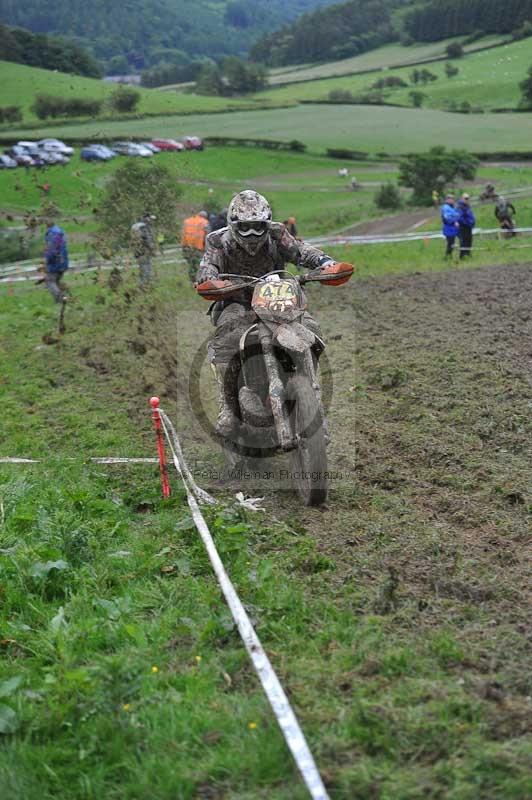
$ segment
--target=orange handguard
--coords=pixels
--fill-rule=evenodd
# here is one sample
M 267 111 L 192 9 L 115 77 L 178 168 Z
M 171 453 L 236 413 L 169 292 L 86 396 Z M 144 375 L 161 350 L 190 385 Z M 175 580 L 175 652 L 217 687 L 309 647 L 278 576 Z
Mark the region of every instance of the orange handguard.
M 339 262 L 326 266 L 322 271 L 322 276 L 331 275 L 330 279 L 321 278 L 320 282 L 326 285 L 335 286 L 346 283 L 351 277 L 354 271 L 354 266 L 345 262 Z
M 230 281 L 226 280 L 221 280 L 209 279 L 196 286 L 196 290 L 200 296 L 209 301 L 215 301 L 220 299 L 237 291 L 238 287 Z

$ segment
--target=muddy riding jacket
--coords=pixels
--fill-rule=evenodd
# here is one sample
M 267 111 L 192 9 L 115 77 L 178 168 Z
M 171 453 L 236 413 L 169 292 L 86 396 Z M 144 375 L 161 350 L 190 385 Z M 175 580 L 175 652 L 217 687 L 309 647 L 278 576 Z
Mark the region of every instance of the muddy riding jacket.
M 334 260 L 322 251 L 293 237 L 283 224 L 273 222 L 270 227 L 266 244 L 254 255 L 248 254 L 233 237 L 228 227 L 211 233 L 207 236 L 205 252 L 198 271 L 196 281 L 200 283 L 209 279 L 215 279 L 222 273 L 260 277 L 275 270 L 282 270 L 288 262 L 307 269 L 316 269 Z M 251 299 L 252 290 L 247 289 L 233 298 L 240 302 Z
M 155 240 L 152 228 L 149 224 L 142 220 L 131 225 L 131 235 L 134 254 L 136 258 L 140 258 L 148 256 L 154 255 L 156 251 Z

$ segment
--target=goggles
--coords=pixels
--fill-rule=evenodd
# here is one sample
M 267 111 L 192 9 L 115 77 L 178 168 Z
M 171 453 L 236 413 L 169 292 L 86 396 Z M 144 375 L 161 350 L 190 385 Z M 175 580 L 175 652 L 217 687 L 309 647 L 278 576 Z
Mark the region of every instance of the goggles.
M 236 227 L 239 233 L 243 236 L 248 236 L 252 235 L 257 236 L 261 236 L 267 232 L 268 228 L 268 223 L 259 221 L 251 221 L 249 222 L 237 222 Z

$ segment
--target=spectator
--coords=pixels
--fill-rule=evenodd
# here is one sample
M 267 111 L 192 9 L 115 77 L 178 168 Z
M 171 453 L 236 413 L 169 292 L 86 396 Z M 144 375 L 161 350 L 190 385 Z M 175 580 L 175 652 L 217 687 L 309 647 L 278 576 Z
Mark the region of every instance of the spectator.
M 442 232 L 447 242 L 445 254 L 445 258 L 451 257 L 455 243 L 459 228 L 459 214 L 455 207 L 455 200 L 454 195 L 450 194 L 446 196 L 446 201 L 441 207 L 441 216 L 443 227 Z
M 437 208 L 440 206 L 440 197 L 439 193 L 436 189 L 432 191 L 432 199 L 434 207 Z
M 458 203 L 459 224 L 460 254 L 460 259 L 471 256 L 472 252 L 473 232 L 476 222 L 475 216 L 470 204 L 470 198 L 469 194 L 464 193 Z
M 227 226 L 227 208 L 223 208 L 218 214 L 214 215 L 214 219 L 212 220 L 211 227 L 211 232 L 215 230 L 219 230 Z
M 145 212 L 138 221 L 131 226 L 131 239 L 134 255 L 137 260 L 139 268 L 139 279 L 141 288 L 147 288 L 152 280 L 152 259 L 156 252 L 156 241 L 152 225 L 156 217 L 148 212 Z
M 208 213 L 209 231 L 213 231 L 217 229 L 216 224 L 217 226 L 218 213 L 217 213 L 213 211 L 213 212 Z
M 189 276 L 193 284 L 196 278 L 196 274 L 204 252 L 206 237 L 209 232 L 209 227 L 208 215 L 206 211 L 202 211 L 197 214 L 184 220 L 181 238 L 181 244 L 184 258 L 188 265 Z
M 297 238 L 296 217 L 290 216 L 284 222 L 284 224 L 291 235 Z
M 61 284 L 61 281 L 65 272 L 69 266 L 67 243 L 64 231 L 52 219 L 48 219 L 46 223 L 47 229 L 45 236 L 45 246 L 44 257 L 46 270 L 45 277 L 46 287 L 57 303 L 66 302 L 65 289 Z

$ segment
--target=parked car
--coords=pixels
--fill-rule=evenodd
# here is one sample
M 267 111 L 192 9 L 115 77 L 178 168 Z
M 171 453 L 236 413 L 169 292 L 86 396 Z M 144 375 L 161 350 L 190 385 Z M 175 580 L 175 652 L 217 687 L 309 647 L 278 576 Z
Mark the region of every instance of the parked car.
M 88 145 L 82 148 L 80 152 L 80 157 L 86 161 L 108 161 L 115 157 L 116 157 L 116 152 L 103 145 L 97 144 L 91 144 L 93 145 Z
M 162 151 L 182 151 L 186 148 L 182 143 L 172 139 L 154 139 L 151 143 L 157 147 Z
M 52 162 L 48 158 L 46 153 L 38 148 L 34 142 L 25 142 L 21 141 L 13 149 L 13 150 L 17 149 L 18 152 L 31 158 L 31 166 L 35 166 L 41 168 L 51 164 Z
M 15 146 L 5 150 L 5 155 L 6 155 L 15 160 L 16 164 L 19 166 L 33 166 L 33 161 L 30 155 L 25 152 L 23 148 Z
M 21 149 L 22 152 L 29 155 L 33 158 L 39 158 L 46 162 L 47 162 L 46 155 L 45 151 L 43 151 L 33 142 L 26 142 L 22 141 L 18 142 L 16 146 Z
M 153 156 L 152 151 L 147 148 L 135 143 L 129 142 L 118 142 L 114 144 L 112 149 L 116 152 L 121 155 L 134 156 L 149 157 Z
M 49 164 L 56 164 L 65 165 L 69 163 L 70 159 L 69 157 L 59 152 L 51 151 L 41 150 L 41 157 Z
M 201 138 L 197 136 L 185 136 L 182 141 L 186 150 L 196 150 L 200 151 L 204 150 L 204 144 Z
M 142 141 L 141 146 L 145 147 L 152 151 L 152 153 L 156 154 L 161 152 L 161 148 L 157 147 L 157 146 L 150 142 L 143 142 Z
M 58 154 L 52 153 L 36 148 L 36 150 L 30 150 L 28 151 L 34 160 L 40 158 L 46 165 L 50 166 L 58 163 L 58 158 L 61 159 L 61 156 Z
M 63 141 L 56 139 L 51 138 L 40 140 L 36 143 L 39 148 L 46 151 L 59 153 L 66 156 L 71 156 L 74 152 L 74 148 L 67 146 Z
M 17 164 L 16 160 L 9 156 L 4 154 L 5 155 L 0 155 L 0 169 L 12 168 L 16 168 Z
M 17 142 L 16 146 L 24 148 L 26 150 L 34 148 L 37 148 L 37 143 L 32 141 L 20 141 L 18 142 Z

